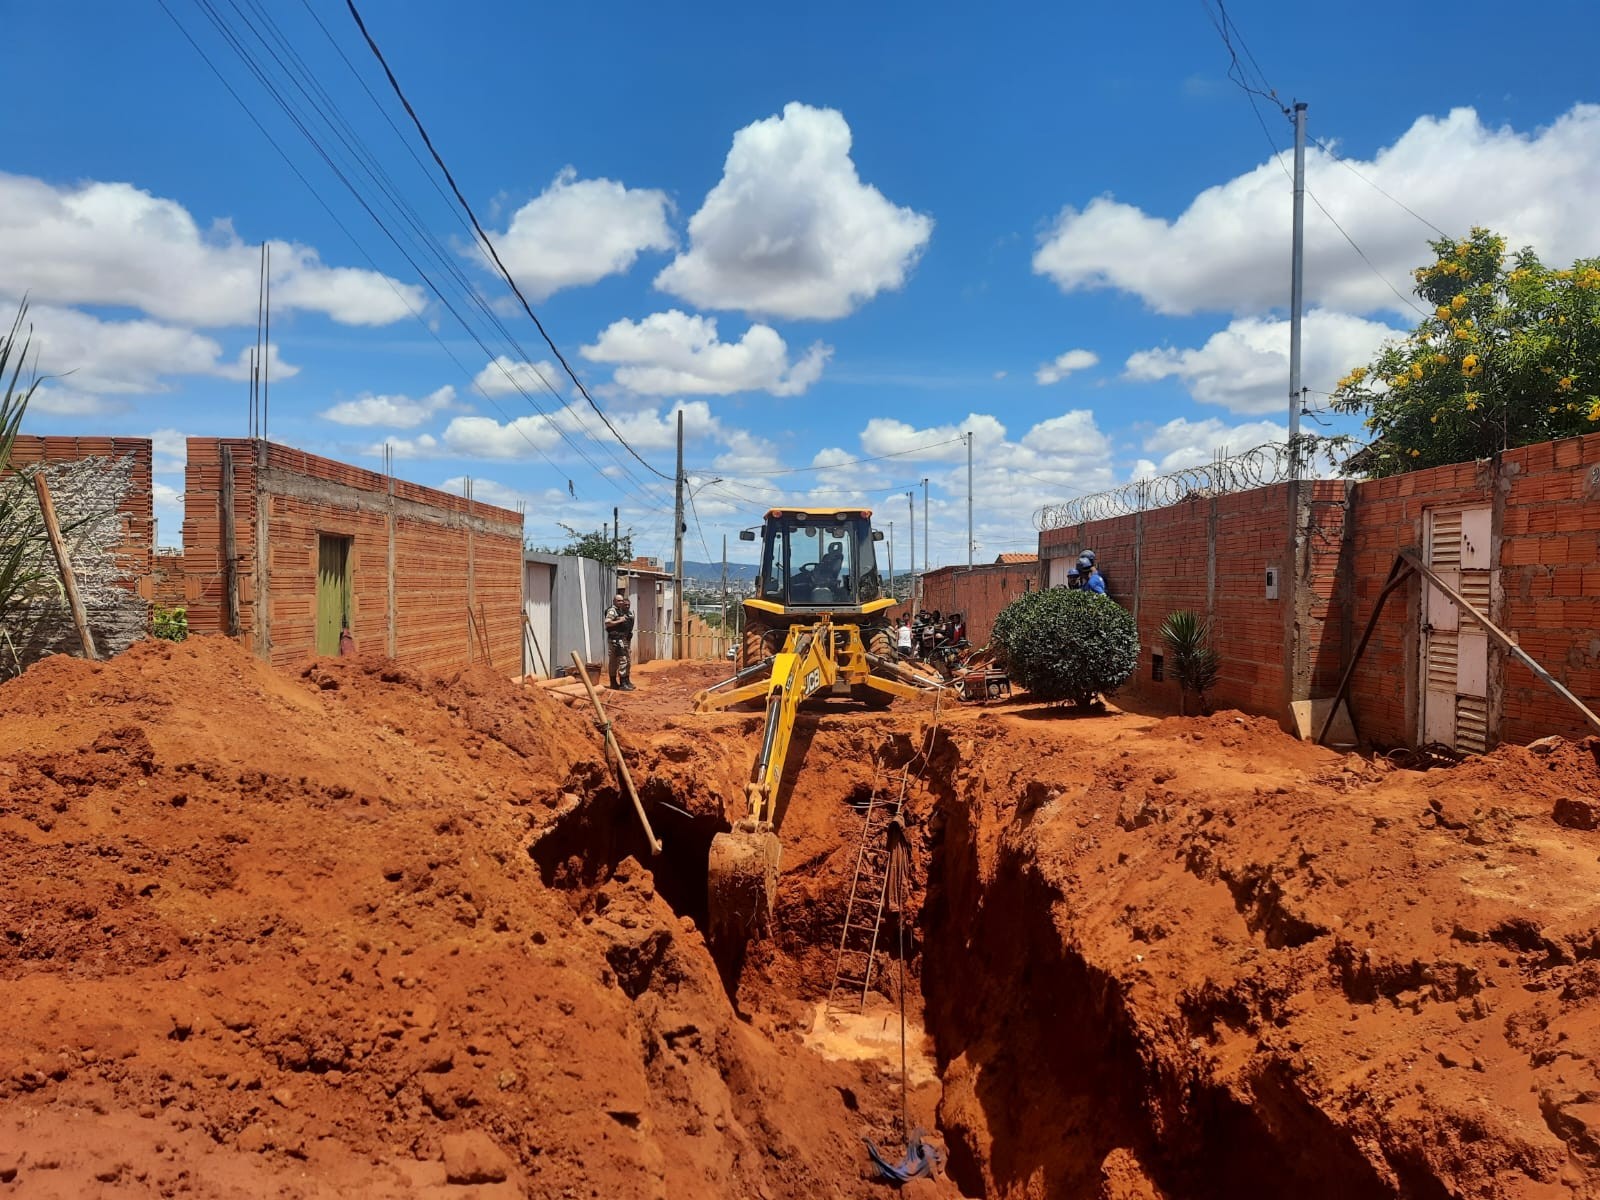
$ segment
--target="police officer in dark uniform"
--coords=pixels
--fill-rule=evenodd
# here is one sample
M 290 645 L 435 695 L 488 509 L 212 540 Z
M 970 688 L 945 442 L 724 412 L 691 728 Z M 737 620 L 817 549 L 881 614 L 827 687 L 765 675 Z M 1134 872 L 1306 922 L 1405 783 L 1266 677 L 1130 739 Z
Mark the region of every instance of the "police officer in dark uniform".
M 612 604 L 606 611 L 603 619 L 608 646 L 608 662 L 611 688 L 618 690 L 636 690 L 630 679 L 631 663 L 631 640 L 634 630 L 635 619 L 629 599 L 625 592 L 619 591 L 615 596 Z

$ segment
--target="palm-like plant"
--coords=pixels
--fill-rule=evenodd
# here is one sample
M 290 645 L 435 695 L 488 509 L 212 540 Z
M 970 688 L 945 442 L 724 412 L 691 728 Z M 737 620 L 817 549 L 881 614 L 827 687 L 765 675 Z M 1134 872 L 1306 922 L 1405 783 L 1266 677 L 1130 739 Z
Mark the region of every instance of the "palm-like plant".
M 1210 644 L 1210 626 L 1193 611 L 1182 609 L 1169 615 L 1159 633 L 1171 653 L 1173 674 L 1181 688 L 1180 711 L 1187 712 L 1187 697 L 1191 692 L 1196 694 L 1202 715 L 1210 712 L 1206 694 L 1215 688 L 1220 669 L 1220 658 Z
M 25 326 L 27 303 L 22 302 L 9 333 L 0 337 L 0 643 L 9 644 L 12 625 L 25 594 L 44 576 L 38 568 L 37 546 L 44 535 L 42 519 L 31 496 L 30 478 L 11 469 L 11 452 L 25 411 L 41 380 L 35 377 L 24 382 L 23 375 L 31 341 L 32 326 Z

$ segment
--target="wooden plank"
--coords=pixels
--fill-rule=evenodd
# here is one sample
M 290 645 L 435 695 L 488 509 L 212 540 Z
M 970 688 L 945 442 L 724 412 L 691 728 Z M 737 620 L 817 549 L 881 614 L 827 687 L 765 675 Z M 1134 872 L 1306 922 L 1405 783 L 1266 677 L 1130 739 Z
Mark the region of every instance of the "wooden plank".
M 86 659 L 95 660 L 99 658 L 88 626 L 86 612 L 77 588 L 75 575 L 61 535 L 48 485 L 42 470 L 36 470 L 32 478 L 50 544 L 55 557 L 74 621 Z
M 606 745 L 613 755 L 620 775 L 632 802 L 652 853 L 659 854 L 663 845 L 655 836 L 634 785 L 631 774 L 599 697 L 589 677 L 588 672 L 578 652 L 573 651 L 571 657 L 579 677 L 595 711 L 597 727 L 602 731 Z

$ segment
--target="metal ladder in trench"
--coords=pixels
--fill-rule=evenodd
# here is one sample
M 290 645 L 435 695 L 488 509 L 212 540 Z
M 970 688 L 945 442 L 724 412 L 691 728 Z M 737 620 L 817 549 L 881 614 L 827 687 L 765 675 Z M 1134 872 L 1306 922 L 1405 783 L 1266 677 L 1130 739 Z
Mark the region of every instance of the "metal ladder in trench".
M 874 785 L 868 800 L 858 851 L 857 864 L 847 905 L 834 976 L 824 1010 L 829 1013 L 848 1004 L 858 1011 L 864 1007 L 872 982 L 878 937 L 887 900 L 889 854 L 887 833 L 891 824 L 900 813 L 905 794 L 904 778 L 896 800 L 880 795 L 875 772 Z

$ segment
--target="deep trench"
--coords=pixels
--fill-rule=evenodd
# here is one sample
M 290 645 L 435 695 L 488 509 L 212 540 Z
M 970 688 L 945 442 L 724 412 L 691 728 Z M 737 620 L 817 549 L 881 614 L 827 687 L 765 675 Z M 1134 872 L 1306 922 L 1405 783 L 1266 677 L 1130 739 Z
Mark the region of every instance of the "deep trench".
M 1059 898 L 1014 839 L 1005 837 L 987 888 L 981 882 L 972 806 L 957 787 L 962 755 L 949 736 L 938 736 L 923 780 L 933 807 L 918 815 L 916 877 L 922 900 L 906 939 L 907 981 L 920 990 L 925 1024 L 943 1088 L 937 1131 L 947 1148 L 947 1172 L 967 1196 L 1103 1196 L 1102 1166 L 1113 1151 L 1130 1153 L 1147 1179 L 1168 1196 L 1210 1200 L 1255 1195 L 1294 1195 L 1299 1200 L 1354 1200 L 1402 1195 L 1432 1200 L 1447 1193 L 1419 1162 L 1413 1172 L 1396 1163 L 1402 1190 L 1387 1186 L 1350 1138 L 1303 1098 L 1290 1078 L 1254 1078 L 1250 1106 L 1218 1085 L 1179 1071 L 1140 1037 L 1121 979 L 1103 972 L 1078 952 L 1056 916 Z M 629 804 L 608 778 L 595 775 L 582 790 L 583 800 L 528 850 L 549 886 L 587 891 L 599 885 L 629 855 L 651 865 L 657 891 L 676 913 L 706 928 L 708 854 L 712 838 L 729 827 L 725 820 L 692 814 L 658 781 L 644 783 L 640 794 L 663 843 L 663 853 L 652 861 Z M 810 913 L 781 905 L 767 936 L 776 942 L 811 943 L 833 961 L 844 903 L 841 898 Z M 866 799 L 861 783 L 810 783 L 795 803 L 832 803 L 862 819 Z M 884 735 L 879 752 L 893 773 L 918 753 L 904 732 Z M 717 965 L 736 1010 L 739 1006 L 741 961 Z M 893 926 L 887 923 L 879 979 L 895 979 Z M 1026 796 L 1018 797 L 1010 829 L 1023 828 L 1033 815 Z M 820 1001 L 829 980 L 809 979 L 797 999 Z M 977 1083 L 953 1095 L 952 1080 L 975 1078 Z

